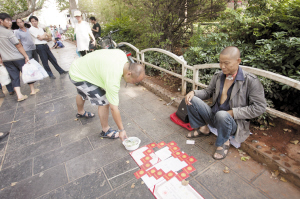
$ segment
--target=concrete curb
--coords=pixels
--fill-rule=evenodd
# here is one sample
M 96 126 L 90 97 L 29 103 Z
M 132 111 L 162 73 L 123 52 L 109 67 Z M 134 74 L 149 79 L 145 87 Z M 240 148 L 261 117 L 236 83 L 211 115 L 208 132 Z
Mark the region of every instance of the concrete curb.
M 250 155 L 254 160 L 267 166 L 271 171 L 277 170 L 280 172 L 280 176 L 291 182 L 300 188 L 300 167 L 299 163 L 298 163 L 286 156 L 281 158 L 280 155 L 273 151 L 268 147 L 264 147 L 261 149 L 257 149 L 251 141 L 251 136 L 246 141 L 241 144 L 241 149 Z M 168 103 L 174 98 L 176 98 L 171 105 L 177 108 L 184 97 L 180 94 L 175 94 L 169 91 L 154 83 L 149 79 L 145 78 L 140 84 L 164 100 Z

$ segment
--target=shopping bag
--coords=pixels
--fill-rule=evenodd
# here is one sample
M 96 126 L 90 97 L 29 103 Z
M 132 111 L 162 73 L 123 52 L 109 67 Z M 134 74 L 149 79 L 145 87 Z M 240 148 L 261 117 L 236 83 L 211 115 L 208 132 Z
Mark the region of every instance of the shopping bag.
M 1 64 L 0 65 L 0 81 L 1 85 L 7 85 L 12 82 L 11 81 L 11 80 L 8 72 L 6 68 Z
M 24 84 L 27 83 L 36 82 L 34 81 L 42 80 L 44 78 L 43 75 L 35 64 L 32 64 L 29 62 L 23 66 L 22 71 L 22 77 Z
M 44 78 L 49 77 L 48 73 L 46 71 L 43 66 L 40 65 L 35 59 L 31 59 L 30 61 L 29 59 L 29 63 L 34 65 L 37 66 L 37 67 L 42 74 Z

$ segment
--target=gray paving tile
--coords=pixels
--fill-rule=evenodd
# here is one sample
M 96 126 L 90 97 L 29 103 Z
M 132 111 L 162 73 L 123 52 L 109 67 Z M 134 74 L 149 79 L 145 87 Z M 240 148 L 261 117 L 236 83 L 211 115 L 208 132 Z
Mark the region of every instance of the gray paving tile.
M 87 198 L 92 199 L 97 198 L 102 195 L 110 191 L 111 189 L 108 183 L 102 170 L 98 170 L 77 180 L 70 183 L 66 185 L 61 189 L 60 190 L 60 195 L 67 199 L 78 199 Z
M 65 132 L 61 134 L 60 135 L 62 145 L 65 145 L 70 143 L 84 138 L 88 136 L 98 135 L 100 131 L 101 127 L 100 123 L 98 121 L 96 124 L 96 122 L 88 125 L 82 126 L 79 127 Z
M 134 174 L 133 173 L 140 169 L 139 168 L 139 167 L 130 155 L 127 156 L 116 161 L 104 167 L 103 168 L 104 171 L 113 188 L 115 188 L 135 178 Z M 127 162 L 128 160 L 128 164 Z
M 149 112 L 144 112 L 144 113 L 142 116 L 134 118 L 133 120 L 144 130 L 146 130 L 144 132 L 152 138 L 156 140 L 162 138 L 175 132 L 175 129 L 174 129 L 167 125 L 163 122 L 155 115 Z
M 138 180 L 133 180 L 129 182 L 125 185 L 114 190 L 99 198 L 102 199 L 133 199 L 131 198 L 138 199 L 151 199 L 155 198 L 145 184 L 141 184 L 142 180 L 140 179 Z M 133 183 L 135 183 L 135 187 L 133 188 L 131 188 L 131 187 Z
M 45 170 L 69 160 L 85 153 L 92 150 L 92 148 L 87 138 L 81 140 L 62 147 L 60 147 L 54 150 L 34 158 L 34 166 L 33 170 L 34 174 L 38 173 Z
M 213 193 L 211 193 L 202 186 L 199 182 L 195 180 L 191 180 L 189 183 L 203 198 L 208 199 L 215 199 L 215 197 L 211 194 Z
M 18 182 L 28 177 L 32 176 L 32 159 L 25 161 L 13 166 L 6 169 L 0 171 L 0 180 L 1 184 L 0 185 L 0 189 L 2 189 L 6 187 L 11 185 L 11 183 Z
M 41 119 L 39 119 L 39 120 L 35 122 L 35 129 L 37 129 L 37 130 L 42 128 L 46 128 L 54 125 L 57 124 L 57 120 L 56 117 L 45 117 Z
M 9 110 L 0 112 L 0 124 L 3 124 L 13 121 L 14 116 L 16 111 L 15 109 L 13 109 Z
M 47 139 L 28 146 L 24 148 L 6 153 L 6 154 L 3 167 L 5 168 L 18 163 L 24 160 L 32 158 L 39 155 L 47 152 L 56 148 L 60 146 L 60 141 L 58 137 L 53 137 L 48 139 Z
M 82 125 L 81 124 L 79 121 L 72 120 L 68 120 L 46 128 L 40 129 L 35 132 L 35 141 L 39 141 L 45 139 L 49 137 L 54 136 L 57 134 L 60 134 L 69 130 L 77 128 Z
M 45 112 L 49 111 L 50 113 L 52 109 L 53 110 L 54 110 L 54 106 L 53 103 L 49 102 L 51 103 L 40 104 L 42 105 L 36 105 L 36 113 L 34 114 L 39 115 L 45 115 Z
M 116 141 L 116 142 L 94 150 L 84 154 L 67 162 L 66 163 L 66 167 L 70 181 L 71 181 L 87 174 L 92 172 L 97 169 L 102 167 L 114 161 L 127 155 L 128 155 L 128 152 L 121 143 Z
M 30 199 L 35 198 L 47 193 L 52 190 L 57 188 L 67 183 L 67 176 L 66 174 L 64 165 L 60 165 L 58 166 L 41 173 L 26 179 L 18 183 L 14 186 L 11 186 L 4 189 L 0 191 L 0 198 L 26 199 Z
M 34 133 L 30 133 L 20 137 L 11 137 L 8 142 L 7 152 L 8 152 L 22 148 L 34 143 Z
M 224 173 L 223 171 L 225 167 L 224 165 L 218 162 L 210 167 L 204 172 L 195 179 L 198 181 L 217 198 L 253 198 L 267 198 L 260 191 L 244 181 L 233 172 L 231 172 L 228 174 Z
M 73 107 L 71 107 L 69 111 L 66 111 L 59 114 L 57 114 L 56 118 L 58 122 L 61 122 L 69 120 L 76 119 L 76 111 L 73 110 Z
M 17 98 L 18 97 L 14 96 L 13 95 L 14 99 L 10 99 L 6 96 L 4 99 L 4 100 L 0 108 L 0 112 L 7 111 L 13 109 L 15 110 L 17 106 Z
M 24 106 L 25 107 L 19 106 L 17 109 L 14 120 L 16 120 L 26 117 L 26 118 L 31 117 L 33 117 L 35 113 L 35 104 L 30 104 L 32 105 Z
M 0 145 L 0 156 L 3 156 L 5 152 L 5 147 L 6 149 L 7 142 L 1 142 Z

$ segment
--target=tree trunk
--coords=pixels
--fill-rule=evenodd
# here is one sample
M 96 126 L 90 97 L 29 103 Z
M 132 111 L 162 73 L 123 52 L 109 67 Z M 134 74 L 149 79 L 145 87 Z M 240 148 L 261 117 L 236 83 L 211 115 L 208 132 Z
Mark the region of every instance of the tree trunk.
M 238 7 L 238 0 L 234 0 L 234 9 L 235 11 Z

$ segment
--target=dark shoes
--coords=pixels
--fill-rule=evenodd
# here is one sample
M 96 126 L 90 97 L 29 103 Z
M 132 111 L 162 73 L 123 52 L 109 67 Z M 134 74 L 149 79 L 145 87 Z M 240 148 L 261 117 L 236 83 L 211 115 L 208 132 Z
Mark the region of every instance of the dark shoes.
M 49 76 L 50 79 L 55 79 L 57 78 L 53 75 L 54 76 Z
M 15 91 L 11 91 L 13 92 L 9 92 L 9 95 L 14 95 Z
M 6 137 L 9 133 L 10 132 L 0 132 L 0 140 Z
M 61 73 L 60 74 L 60 75 L 65 74 L 69 73 L 67 72 L 69 71 L 65 71 Z

